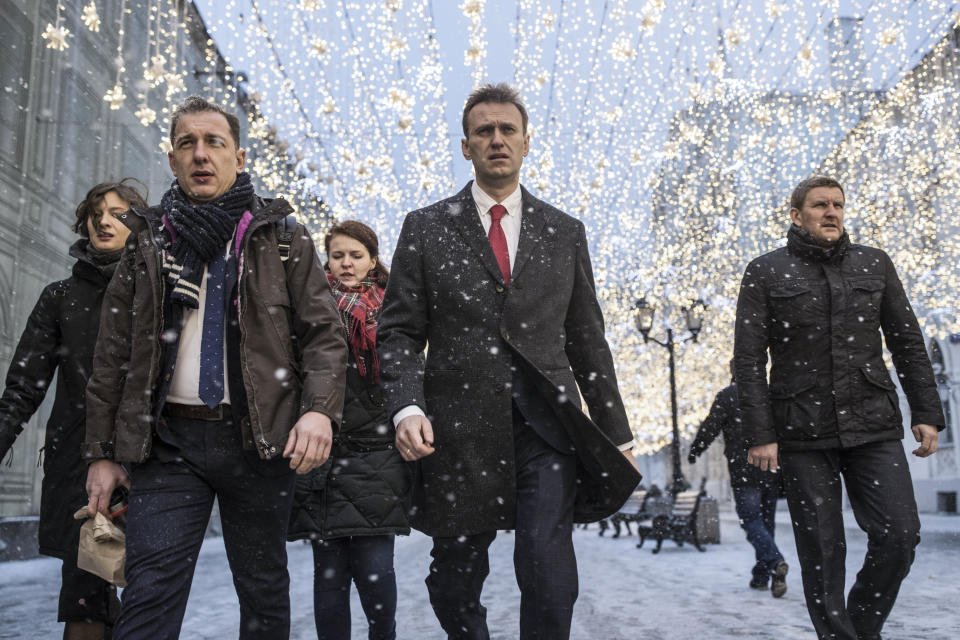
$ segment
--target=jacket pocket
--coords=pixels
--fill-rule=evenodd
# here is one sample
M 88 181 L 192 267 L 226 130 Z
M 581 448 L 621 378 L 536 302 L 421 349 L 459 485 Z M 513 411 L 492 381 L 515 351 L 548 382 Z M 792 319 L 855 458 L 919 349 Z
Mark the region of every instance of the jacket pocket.
M 880 279 L 865 279 L 852 282 L 851 307 L 852 311 L 860 322 L 871 321 L 875 323 L 879 321 L 879 312 L 885 288 L 885 282 Z
M 862 378 L 858 380 L 854 404 L 856 413 L 870 422 L 879 422 L 888 423 L 892 421 L 900 422 L 899 413 L 899 403 L 896 392 L 896 388 L 885 368 L 879 368 L 864 366 L 859 369 Z
M 811 325 L 826 317 L 826 303 L 823 296 L 822 287 L 802 282 L 795 283 L 782 283 L 772 287 L 769 291 L 771 319 L 774 323 L 783 327 Z
M 286 287 L 274 287 L 262 292 L 261 301 L 269 321 L 269 325 L 272 329 L 283 352 L 289 362 L 298 361 L 294 350 L 292 330 L 292 309 Z M 253 337 L 258 338 L 269 339 L 267 335 Z
M 787 440 L 809 439 L 811 436 L 815 437 L 819 420 L 821 404 L 816 393 L 816 375 L 808 373 L 799 375 L 788 382 L 770 385 L 769 390 L 774 427 L 779 436 Z

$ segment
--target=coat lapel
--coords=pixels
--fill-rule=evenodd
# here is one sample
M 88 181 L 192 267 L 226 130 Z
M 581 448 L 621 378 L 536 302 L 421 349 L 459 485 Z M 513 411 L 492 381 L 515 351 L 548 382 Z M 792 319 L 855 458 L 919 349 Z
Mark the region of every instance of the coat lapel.
M 521 228 L 517 252 L 512 271 L 512 280 L 516 279 L 538 245 L 540 241 L 545 221 L 545 215 L 543 209 L 543 203 L 529 194 L 526 189 L 521 186 L 522 199 Z
M 488 272 L 501 284 L 505 283 L 487 236 L 484 231 L 471 190 L 472 183 L 468 183 L 466 187 L 451 200 L 449 211 L 455 221 L 454 225 Z

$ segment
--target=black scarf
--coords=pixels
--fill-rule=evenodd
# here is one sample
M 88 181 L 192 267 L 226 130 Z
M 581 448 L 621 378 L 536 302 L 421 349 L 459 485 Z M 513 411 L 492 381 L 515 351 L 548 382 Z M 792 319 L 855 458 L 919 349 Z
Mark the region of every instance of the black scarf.
M 88 238 L 82 238 L 72 245 L 69 252 L 72 257 L 85 262 L 97 269 L 107 280 L 111 279 L 118 265 L 123 249 L 119 249 L 112 251 L 101 251 L 96 249 Z
M 788 247 L 793 253 L 814 261 L 830 264 L 836 264 L 840 262 L 848 250 L 850 243 L 848 234 L 845 229 L 836 244 L 829 248 L 818 245 L 810 234 L 795 224 L 791 224 L 787 235 Z
M 162 197 L 161 204 L 165 220 L 172 228 L 176 236 L 175 241 L 164 262 L 164 270 L 173 285 L 170 298 L 171 302 L 191 308 L 198 308 L 198 296 L 205 265 L 220 252 L 224 250 L 244 212 L 250 209 L 254 191 L 248 174 L 244 172 L 239 174 L 230 189 L 214 201 L 198 204 L 188 202 L 176 180 Z

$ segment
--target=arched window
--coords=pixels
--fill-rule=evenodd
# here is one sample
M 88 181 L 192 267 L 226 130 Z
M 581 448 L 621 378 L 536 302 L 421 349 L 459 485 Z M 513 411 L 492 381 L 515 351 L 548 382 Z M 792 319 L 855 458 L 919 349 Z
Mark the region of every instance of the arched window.
M 938 341 L 932 340 L 930 344 L 930 357 L 938 393 L 940 397 L 946 424 L 946 428 L 939 433 L 939 445 L 953 445 L 953 440 L 950 397 L 951 382 L 947 373 L 942 350 Z

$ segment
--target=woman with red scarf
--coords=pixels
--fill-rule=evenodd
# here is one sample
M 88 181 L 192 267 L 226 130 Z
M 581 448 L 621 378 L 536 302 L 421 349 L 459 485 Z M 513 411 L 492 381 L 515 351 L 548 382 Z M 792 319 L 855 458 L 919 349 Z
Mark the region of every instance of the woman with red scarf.
M 394 447 L 394 427 L 385 412 L 376 351 L 376 332 L 388 271 L 379 259 L 376 233 L 360 221 L 344 221 L 332 227 L 325 237 L 327 275 L 348 337 L 351 355 L 347 373 L 346 397 L 342 422 L 328 461 L 312 473 L 299 477 L 288 535 L 290 539 L 311 539 L 314 553 L 314 608 L 319 640 L 349 640 L 351 632 L 350 599 L 351 582 L 355 582 L 369 626 L 369 639 L 396 639 L 395 617 L 397 594 L 393 565 L 394 535 L 408 535 L 407 511 L 411 477 L 405 463 Z

